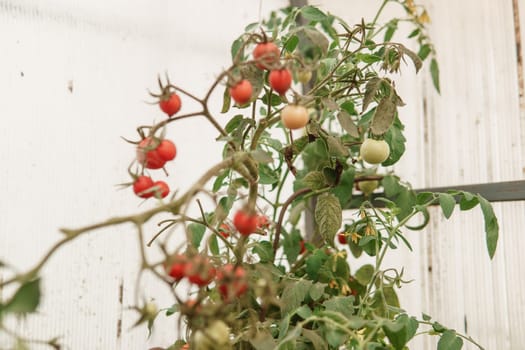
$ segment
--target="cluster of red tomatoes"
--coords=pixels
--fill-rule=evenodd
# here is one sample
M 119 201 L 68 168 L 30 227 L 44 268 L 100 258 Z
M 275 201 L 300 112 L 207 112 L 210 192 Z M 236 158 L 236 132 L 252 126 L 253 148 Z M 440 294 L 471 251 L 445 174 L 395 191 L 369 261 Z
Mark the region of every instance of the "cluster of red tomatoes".
M 138 143 L 136 154 L 136 158 L 139 164 L 147 169 L 162 169 L 168 161 L 175 159 L 177 152 L 176 146 L 172 141 L 155 137 L 146 137 Z M 170 190 L 166 182 L 162 181 L 155 181 L 149 176 L 142 175 L 135 178 L 133 185 L 133 190 L 136 195 L 142 198 L 148 198 L 152 197 L 159 198 L 164 198 L 169 194 Z M 179 96 L 168 88 L 163 89 L 162 95 L 158 95 L 159 99 L 158 103 L 161 110 L 170 117 L 179 111 L 181 107 L 181 100 Z
M 280 65 L 280 50 L 275 43 L 267 41 L 257 44 L 253 52 L 253 57 L 259 69 L 269 70 L 268 79 L 269 84 L 272 89 L 283 96 L 289 89 L 292 83 L 292 74 L 289 69 Z M 288 104 L 281 112 L 281 119 L 285 127 L 291 129 L 296 129 L 304 127 L 309 122 L 309 117 L 307 109 L 303 106 L 295 104 Z M 229 91 L 231 96 L 236 103 L 240 105 L 244 105 L 252 99 L 253 89 L 251 82 L 246 79 L 242 79 L 230 87 Z M 298 75 L 302 82 L 310 81 L 311 76 L 303 73 Z
M 245 269 L 239 265 L 227 264 L 218 268 L 213 265 L 208 257 L 201 255 L 197 255 L 190 257 L 186 255 L 179 254 L 170 259 L 170 264 L 167 273 L 177 282 L 187 277 L 189 282 L 200 287 L 208 286 L 214 280 L 218 291 L 225 301 L 243 295 L 248 289 L 248 281 Z

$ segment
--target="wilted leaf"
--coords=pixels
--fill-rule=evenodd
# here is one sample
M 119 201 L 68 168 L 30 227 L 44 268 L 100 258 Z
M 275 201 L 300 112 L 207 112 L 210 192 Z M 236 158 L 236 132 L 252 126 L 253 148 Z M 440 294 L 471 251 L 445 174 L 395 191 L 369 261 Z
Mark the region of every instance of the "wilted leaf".
M 365 87 L 365 92 L 363 100 L 362 109 L 362 114 L 367 109 L 369 105 L 373 100 L 381 84 L 382 80 L 381 78 L 375 77 L 370 79 L 367 83 Z
M 417 73 L 422 67 L 422 61 L 421 59 L 416 53 L 405 47 L 403 47 L 403 53 L 407 55 L 412 61 Z
M 303 336 L 309 340 L 312 344 L 315 350 L 327 350 L 328 346 L 326 342 L 316 331 L 303 328 L 302 332 Z
M 302 183 L 308 188 L 315 191 L 320 189 L 326 187 L 326 181 L 324 176 L 322 172 L 318 171 L 312 171 L 307 174 L 306 174 L 302 180 Z
M 383 97 L 380 101 L 377 107 L 371 123 L 370 128 L 373 134 L 378 135 L 382 135 L 388 131 L 394 120 L 397 107 L 395 103 L 391 97 Z
M 337 116 L 337 118 L 342 128 L 351 136 L 355 138 L 357 138 L 360 136 L 358 130 L 357 126 L 356 126 L 351 117 L 350 114 L 343 110 L 343 111 L 339 112 Z
M 332 193 L 324 193 L 318 197 L 318 201 L 315 210 L 315 220 L 318 226 L 319 232 L 328 245 L 333 245 L 335 235 L 341 227 L 342 221 L 342 209 L 338 199 Z
M 349 156 L 349 152 L 347 148 L 345 147 L 340 139 L 330 135 L 326 137 L 326 139 L 327 144 L 330 155 L 334 156 L 338 156 L 345 157 Z

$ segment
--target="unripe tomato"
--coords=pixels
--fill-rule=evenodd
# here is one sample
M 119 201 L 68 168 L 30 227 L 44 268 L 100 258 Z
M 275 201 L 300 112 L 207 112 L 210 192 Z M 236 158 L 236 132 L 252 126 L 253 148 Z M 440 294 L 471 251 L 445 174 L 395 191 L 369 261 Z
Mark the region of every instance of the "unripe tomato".
M 337 234 L 338 241 L 339 243 L 344 245 L 347 244 L 347 237 L 345 233 L 346 232 L 341 232 Z
M 360 181 L 356 183 L 356 188 L 362 192 L 367 195 L 371 194 L 374 190 L 378 188 L 379 185 L 379 181 L 375 180 L 372 180 L 368 181 Z
M 174 159 L 176 156 L 177 152 L 175 144 L 172 141 L 165 139 L 160 142 L 160 143 L 157 148 L 156 151 L 160 158 L 164 159 L 165 161 L 169 161 Z
M 243 80 L 242 80 L 234 86 L 231 87 L 229 91 L 233 99 L 237 104 L 242 105 L 246 103 L 251 99 L 253 90 L 252 85 L 249 80 L 245 79 Z
M 269 83 L 273 90 L 274 90 L 281 95 L 285 94 L 290 87 L 292 82 L 292 77 L 291 73 L 288 69 L 284 68 L 279 70 L 272 70 L 269 75 L 268 79 Z
M 176 255 L 174 258 L 170 259 L 171 266 L 169 268 L 168 274 L 177 281 L 178 281 L 185 277 L 185 272 L 187 261 L 187 259 L 185 255 Z
M 245 236 L 249 235 L 254 232 L 255 232 L 258 226 L 259 222 L 258 216 L 255 214 L 248 214 L 242 210 L 238 210 L 233 219 L 233 223 L 235 227 L 241 235 L 245 235 Z
M 217 271 L 217 284 L 219 292 L 222 296 L 224 300 L 230 300 L 235 297 L 238 297 L 242 295 L 247 292 L 248 286 L 246 272 L 242 266 L 235 266 L 231 264 L 227 264 Z
M 362 143 L 360 148 L 360 152 L 361 158 L 365 161 L 370 164 L 379 164 L 385 161 L 389 157 L 390 153 L 390 148 L 387 142 L 383 140 L 377 140 L 369 138 Z
M 159 169 L 164 167 L 166 160 L 160 157 L 156 150 L 161 141 L 155 140 L 149 137 L 148 137 L 139 142 L 137 149 L 137 161 L 141 164 L 146 168 L 151 169 Z
M 168 96 L 164 98 L 161 98 L 159 102 L 159 106 L 163 112 L 165 112 L 168 116 L 172 116 L 180 110 L 181 106 L 181 100 L 179 96 L 175 93 L 173 93 Z
M 170 190 L 168 185 L 163 181 L 156 181 L 154 184 L 153 188 L 152 186 L 152 192 L 156 198 L 164 198 L 169 194 Z
M 299 105 L 289 104 L 282 109 L 281 114 L 281 120 L 284 126 L 289 129 L 298 129 L 303 127 L 309 122 L 309 117 L 307 109 L 303 106 Z
M 297 79 L 300 83 L 304 84 L 308 83 L 311 80 L 312 76 L 312 72 L 311 70 L 303 69 L 299 69 L 296 74 Z
M 153 196 L 153 192 L 152 191 L 148 191 L 153 185 L 153 180 L 148 176 L 139 176 L 135 181 L 133 184 L 133 190 L 136 195 L 142 198 L 149 198 Z
M 223 321 L 219 320 L 215 320 L 206 328 L 202 330 L 198 330 L 194 332 L 192 340 L 192 347 L 196 350 L 206 350 L 229 349 L 231 348 L 230 341 L 230 329 Z
M 272 42 L 266 42 L 257 44 L 253 52 L 254 59 L 258 61 L 255 65 L 260 69 L 268 69 L 275 65 L 279 62 L 280 54 L 280 49 Z
M 208 258 L 204 256 L 200 255 L 195 255 L 191 260 L 187 262 L 185 270 L 185 274 L 190 282 L 200 287 L 206 286 L 212 281 L 215 276 L 216 270 L 211 264 Z

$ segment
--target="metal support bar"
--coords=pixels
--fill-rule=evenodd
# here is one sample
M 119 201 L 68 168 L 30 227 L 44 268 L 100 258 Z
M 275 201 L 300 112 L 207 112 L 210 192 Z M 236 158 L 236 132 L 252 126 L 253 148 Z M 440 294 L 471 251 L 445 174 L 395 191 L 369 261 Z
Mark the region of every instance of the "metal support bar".
M 420 189 L 415 190 L 416 193 L 425 192 L 446 192 L 450 190 L 464 191 L 479 194 L 490 202 L 520 201 L 525 200 L 525 180 L 520 180 L 516 181 L 511 181 L 481 184 L 459 185 L 455 186 L 439 187 Z M 373 199 L 379 197 L 385 197 L 384 193 L 375 193 L 372 197 L 372 205 L 379 207 L 384 207 L 384 203 Z M 365 198 L 361 195 L 360 196 L 356 196 L 353 198 Z M 437 201 L 432 205 L 439 205 Z M 355 209 L 355 207 L 347 208 L 348 209 Z

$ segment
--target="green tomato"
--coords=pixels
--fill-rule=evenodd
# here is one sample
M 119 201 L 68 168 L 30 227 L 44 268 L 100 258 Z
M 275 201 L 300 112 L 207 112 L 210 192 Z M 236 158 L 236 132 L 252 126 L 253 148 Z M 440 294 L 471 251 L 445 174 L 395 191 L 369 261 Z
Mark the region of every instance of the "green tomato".
M 362 144 L 360 148 L 360 155 L 362 159 L 366 162 L 370 164 L 379 164 L 385 161 L 389 157 L 390 153 L 390 148 L 387 142 L 383 140 L 375 140 L 370 138 L 365 140 Z

